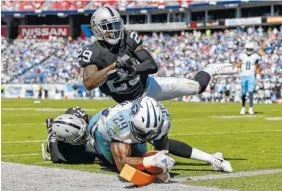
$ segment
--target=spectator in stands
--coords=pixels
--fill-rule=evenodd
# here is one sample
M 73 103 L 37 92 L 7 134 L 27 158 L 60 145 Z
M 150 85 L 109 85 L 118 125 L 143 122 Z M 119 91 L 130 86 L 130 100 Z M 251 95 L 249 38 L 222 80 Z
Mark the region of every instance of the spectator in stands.
M 218 32 L 204 31 L 183 32 L 179 35 L 170 35 L 162 33 L 143 36 L 144 44 L 151 51 L 154 58 L 159 64 L 159 76 L 174 76 L 192 78 L 196 72 L 203 68 L 208 64 L 227 62 L 236 63 L 239 54 L 243 51 L 245 43 L 251 40 L 255 42 L 257 46 L 257 51 L 261 54 L 262 58 L 259 63 L 263 69 L 263 74 L 257 85 L 256 100 L 269 103 L 273 100 L 281 99 L 282 71 L 282 33 L 281 28 L 276 28 L 265 32 L 261 26 L 257 29 L 251 27 L 244 30 L 240 28 Z M 11 44 L 3 37 L 1 41 L 2 65 L 1 63 L 2 74 L 1 79 L 3 83 L 56 84 L 66 84 L 67 80 L 78 86 L 80 81 L 80 69 L 77 59 L 77 51 L 87 43 L 91 43 L 91 39 L 69 41 L 65 39 L 52 37 L 49 41 L 32 39 L 23 39 L 15 40 Z M 214 79 L 207 90 L 208 94 L 204 94 L 198 99 L 191 99 L 191 100 L 232 101 L 238 101 L 242 90 L 235 84 L 240 84 L 239 76 L 235 76 L 226 80 L 220 80 Z

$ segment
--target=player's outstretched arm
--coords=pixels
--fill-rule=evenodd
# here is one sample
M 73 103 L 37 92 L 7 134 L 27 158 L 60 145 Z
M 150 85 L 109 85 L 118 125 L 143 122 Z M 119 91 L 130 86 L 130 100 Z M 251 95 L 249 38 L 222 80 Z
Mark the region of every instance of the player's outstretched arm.
M 113 155 L 117 169 L 120 171 L 121 171 L 125 164 L 127 164 L 139 170 L 144 170 L 145 168 L 143 164 L 143 158 L 139 157 L 130 157 L 131 151 L 131 145 L 129 144 L 117 142 L 113 142 L 112 144 L 111 142 L 111 151 Z
M 156 155 L 144 157 L 143 158 L 139 157 L 130 157 L 131 151 L 131 146 L 132 145 L 123 143 L 117 142 L 113 142 L 115 143 L 111 143 L 111 151 L 113 155 L 116 164 L 117 170 L 121 171 L 125 164 L 129 165 L 139 170 L 143 170 L 152 167 L 157 167 L 163 169 L 164 173 L 169 171 L 173 168 L 175 161 L 167 155 L 168 151 L 164 150 L 160 151 Z
M 136 74 L 153 74 L 158 72 L 158 68 L 157 64 L 149 52 L 145 49 L 144 49 L 142 45 L 140 45 L 136 48 L 135 53 L 136 57 L 140 64 L 136 65 L 133 66 Z
M 112 70 L 115 66 L 116 65 L 112 64 L 105 68 L 99 71 L 98 72 L 98 67 L 95 65 L 89 65 L 84 68 L 83 73 L 83 83 L 85 87 L 87 90 L 91 90 L 95 88 L 100 87 L 106 81 L 108 77 L 107 73 Z

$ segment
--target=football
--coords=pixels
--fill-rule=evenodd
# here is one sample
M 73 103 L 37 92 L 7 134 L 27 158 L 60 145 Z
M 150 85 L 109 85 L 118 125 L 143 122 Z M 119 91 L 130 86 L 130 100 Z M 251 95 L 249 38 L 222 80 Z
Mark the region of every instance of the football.
M 163 169 L 156 167 L 148 167 L 150 168 L 146 168 L 144 171 L 152 175 L 157 175 L 163 173 Z M 154 155 L 158 153 L 158 151 L 150 151 L 146 153 L 143 157 L 144 159 L 144 157 L 148 157 Z

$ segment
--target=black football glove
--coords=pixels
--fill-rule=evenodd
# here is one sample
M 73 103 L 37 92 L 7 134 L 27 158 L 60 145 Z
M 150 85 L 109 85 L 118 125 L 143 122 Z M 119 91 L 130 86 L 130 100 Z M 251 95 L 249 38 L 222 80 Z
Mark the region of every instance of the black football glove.
M 53 128 L 51 128 L 54 120 L 52 119 L 54 118 L 47 118 L 46 121 L 46 125 L 48 133 L 48 134 L 51 133 L 52 129 Z
M 117 59 L 116 65 L 115 67 L 119 69 L 126 69 L 128 67 L 133 65 L 133 63 L 131 57 L 127 54 L 123 55 L 122 57 L 118 56 Z
M 65 114 L 69 114 L 77 116 L 79 118 L 80 118 L 84 119 L 86 123 L 89 123 L 88 116 L 88 114 L 81 108 L 77 106 L 76 107 L 70 108 L 65 112 Z

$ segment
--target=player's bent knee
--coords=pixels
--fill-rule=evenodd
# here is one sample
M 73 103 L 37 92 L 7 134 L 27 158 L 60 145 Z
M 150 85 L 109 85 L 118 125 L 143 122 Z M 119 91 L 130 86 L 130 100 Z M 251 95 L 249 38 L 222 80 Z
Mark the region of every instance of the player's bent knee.
M 200 94 L 205 91 L 205 90 L 208 85 L 211 78 L 211 77 L 207 72 L 201 71 L 197 73 L 194 79 L 196 81 L 200 84 L 200 88 L 199 93 Z

